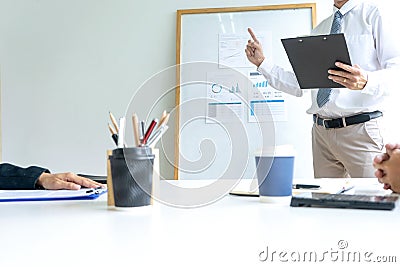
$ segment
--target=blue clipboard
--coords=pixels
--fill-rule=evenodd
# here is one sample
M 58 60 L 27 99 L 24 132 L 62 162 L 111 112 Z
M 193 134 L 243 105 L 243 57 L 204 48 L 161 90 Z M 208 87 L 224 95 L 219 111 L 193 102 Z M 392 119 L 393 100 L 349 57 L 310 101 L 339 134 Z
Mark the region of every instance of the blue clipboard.
M 10 202 L 33 201 L 48 201 L 71 200 L 90 200 L 98 198 L 101 195 L 107 192 L 107 188 L 98 188 L 94 189 L 90 188 L 85 188 L 78 190 L 0 190 L 0 202 Z

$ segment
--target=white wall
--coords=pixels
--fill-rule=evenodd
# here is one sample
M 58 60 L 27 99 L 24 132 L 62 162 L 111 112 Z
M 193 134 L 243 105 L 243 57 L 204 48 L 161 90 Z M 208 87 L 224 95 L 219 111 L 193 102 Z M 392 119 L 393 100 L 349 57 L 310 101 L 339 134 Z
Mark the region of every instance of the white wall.
M 0 49 L 1 85 L 2 161 L 24 165 L 36 164 L 47 167 L 54 171 L 70 171 L 98 174 L 104 174 L 106 170 L 106 150 L 114 147 L 107 129 L 108 112 L 112 111 L 117 117 L 123 116 L 131 97 L 144 81 L 156 73 L 175 64 L 176 9 L 234 6 L 230 0 L 156 0 L 152 1 L 114 0 L 0 0 Z M 235 6 L 300 3 L 309 1 L 247 0 L 235 1 Z M 317 0 L 317 21 L 330 14 L 332 1 Z M 172 97 L 164 108 L 170 109 L 175 105 Z M 164 168 L 166 177 L 172 177 L 171 168 Z M 153 103 L 144 102 L 137 109 L 146 108 Z M 397 1 L 379 0 L 395 6 Z M 171 141 L 169 149 L 173 149 L 173 136 L 169 135 Z M 295 137 L 309 141 L 309 136 Z M 167 163 L 163 161 L 160 165 L 167 167 Z

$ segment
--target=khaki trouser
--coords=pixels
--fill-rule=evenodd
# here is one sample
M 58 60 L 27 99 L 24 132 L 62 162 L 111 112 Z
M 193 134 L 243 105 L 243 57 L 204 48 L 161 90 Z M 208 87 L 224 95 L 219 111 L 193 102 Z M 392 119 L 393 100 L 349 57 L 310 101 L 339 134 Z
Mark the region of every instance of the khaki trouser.
M 327 129 L 314 123 L 312 130 L 312 142 L 314 174 L 314 178 L 338 178 L 347 177 L 362 178 L 375 177 L 373 164 L 373 159 L 377 154 L 381 153 L 384 145 L 379 126 L 380 117 L 364 123 L 356 124 L 341 128 Z

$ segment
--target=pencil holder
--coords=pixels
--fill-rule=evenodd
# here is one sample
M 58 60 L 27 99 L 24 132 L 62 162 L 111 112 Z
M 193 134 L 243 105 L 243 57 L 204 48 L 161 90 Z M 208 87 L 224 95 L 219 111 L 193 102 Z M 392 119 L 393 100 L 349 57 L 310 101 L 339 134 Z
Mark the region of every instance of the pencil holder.
M 150 205 L 152 196 L 153 165 L 154 159 L 151 148 L 145 146 L 141 147 L 118 148 L 112 151 L 112 155 L 109 156 L 111 173 L 112 195 L 115 207 L 136 207 Z

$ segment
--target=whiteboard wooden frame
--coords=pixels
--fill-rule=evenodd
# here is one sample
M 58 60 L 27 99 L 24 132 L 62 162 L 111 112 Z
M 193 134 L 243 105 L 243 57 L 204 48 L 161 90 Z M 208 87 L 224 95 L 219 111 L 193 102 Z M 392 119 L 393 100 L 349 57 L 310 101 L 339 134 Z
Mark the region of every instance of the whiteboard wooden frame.
M 262 11 L 273 10 L 298 9 L 311 9 L 311 21 L 313 29 L 316 25 L 316 3 L 303 3 L 301 4 L 270 5 L 262 6 L 232 7 L 226 8 L 213 8 L 195 9 L 177 10 L 176 37 L 176 82 L 177 80 L 175 103 L 177 108 L 180 106 L 181 94 L 181 89 L 180 85 L 181 77 L 181 73 L 180 66 L 182 57 L 181 53 L 182 31 L 181 33 L 182 25 L 182 17 L 186 16 L 202 14 L 218 13 L 237 12 Z M 176 112 L 175 138 L 174 175 L 174 179 L 177 180 L 179 179 L 179 173 L 180 143 L 180 108 L 178 108 Z
M 1 83 L 2 85 L 1 78 L 1 67 L 0 70 L 0 161 L 2 161 L 2 107 L 1 105 L 2 101 L 2 96 Z

